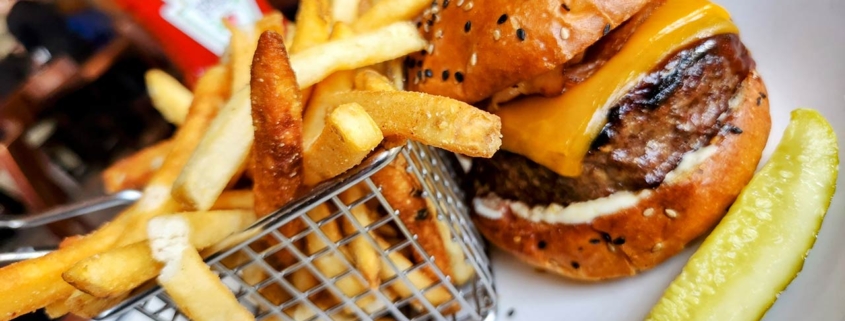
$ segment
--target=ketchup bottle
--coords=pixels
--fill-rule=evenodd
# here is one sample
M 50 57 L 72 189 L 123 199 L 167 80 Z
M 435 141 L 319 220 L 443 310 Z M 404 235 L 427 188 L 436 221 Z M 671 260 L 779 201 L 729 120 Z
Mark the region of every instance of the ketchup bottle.
M 188 85 L 192 88 L 196 80 L 207 68 L 217 63 L 229 43 L 229 33 L 222 22 L 224 18 L 238 25 L 245 25 L 260 19 L 263 14 L 273 9 L 265 0 L 116 0 L 115 2 L 126 12 L 135 18 L 160 44 L 164 52 L 183 74 Z

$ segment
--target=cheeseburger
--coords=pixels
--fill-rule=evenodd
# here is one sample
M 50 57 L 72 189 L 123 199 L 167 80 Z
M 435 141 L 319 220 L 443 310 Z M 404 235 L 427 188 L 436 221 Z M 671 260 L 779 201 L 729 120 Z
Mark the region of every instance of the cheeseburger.
M 595 280 L 629 276 L 652 267 L 681 251 L 687 244 L 716 225 L 755 171 L 768 137 L 770 120 L 766 90 L 728 12 L 707 0 L 551 0 L 522 1 L 494 0 L 435 0 L 417 26 L 430 43 L 425 50 L 406 58 L 409 89 L 460 99 L 498 115 L 502 119 L 503 149 L 489 159 L 474 159 L 469 174 L 469 189 L 476 225 L 491 243 L 533 265 L 574 279 Z

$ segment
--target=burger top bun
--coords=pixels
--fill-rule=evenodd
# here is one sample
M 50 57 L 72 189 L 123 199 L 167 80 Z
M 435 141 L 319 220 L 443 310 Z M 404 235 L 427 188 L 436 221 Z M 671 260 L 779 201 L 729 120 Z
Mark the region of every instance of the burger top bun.
M 421 33 L 431 44 L 423 51 L 413 55 L 406 61 L 409 71 L 409 89 L 448 97 L 472 103 L 482 100 L 501 90 L 520 82 L 534 78 L 565 63 L 574 56 L 582 52 L 608 32 L 628 19 L 647 4 L 649 0 L 551 0 L 529 1 L 493 0 L 438 0 L 427 11 L 418 25 Z

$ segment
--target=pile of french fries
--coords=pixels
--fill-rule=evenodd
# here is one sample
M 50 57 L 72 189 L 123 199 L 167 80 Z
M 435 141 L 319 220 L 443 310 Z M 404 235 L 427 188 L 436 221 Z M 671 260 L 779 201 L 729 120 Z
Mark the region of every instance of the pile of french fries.
M 152 71 L 147 78 L 153 103 L 177 128 L 173 137 L 116 163 L 103 174 L 107 190 L 143 189 L 143 198 L 93 233 L 64 240 L 59 249 L 43 257 L 21 262 L 0 269 L 0 320 L 8 320 L 43 307 L 53 318 L 69 313 L 91 318 L 123 300 L 148 281 L 156 280 L 186 316 L 194 320 L 253 320 L 253 316 L 202 260 L 205 250 L 308 192 L 312 186 L 346 172 L 361 162 L 379 146 L 400 146 L 408 139 L 470 156 L 489 157 L 501 146 L 499 118 L 457 100 L 403 91 L 402 57 L 427 47 L 411 21 L 432 3 L 428 0 L 302 0 L 295 23 L 286 21 L 279 13 L 268 14 L 252 26 L 228 26 L 232 35 L 229 51 L 217 66 L 208 69 L 191 92 L 162 72 Z M 348 276 L 335 283 L 350 298 L 397 276 L 390 264 L 405 270 L 422 261 L 422 253 L 382 252 L 403 236 L 388 225 L 364 233 L 361 229 L 384 216 L 371 204 L 361 204 L 350 211 L 356 220 L 333 220 L 319 227 L 331 243 L 355 234 L 368 234 L 374 242 L 359 237 L 339 247 L 339 254 L 321 256 L 312 262 L 326 279 L 348 273 L 342 260 L 350 261 L 367 282 Z M 449 226 L 439 220 L 432 201 L 421 194 L 422 185 L 407 169 L 402 157 L 371 177 L 391 206 L 441 272 L 457 285 L 469 281 L 475 273 L 450 235 Z M 427 289 L 439 281 L 431 269 L 417 269 L 407 274 L 416 290 L 425 290 L 425 297 L 434 307 L 453 299 L 443 286 Z M 308 255 L 322 252 L 328 245 L 313 233 L 292 245 Z M 321 282 L 313 274 L 302 268 L 287 278 L 301 291 Z M 281 250 L 266 260 L 278 272 L 298 262 L 295 257 Z M 278 306 L 292 298 L 281 287 L 262 287 L 260 294 Z M 416 291 L 400 281 L 391 283 L 386 295 L 391 301 L 409 297 Z M 267 278 L 266 270 L 245 268 L 239 276 L 251 285 Z M 324 293 L 308 299 L 324 310 L 345 299 Z M 383 308 L 373 294 L 354 301 L 367 314 Z M 313 221 L 323 220 L 337 209 L 323 203 L 306 215 Z M 359 184 L 339 196 L 348 204 L 371 191 Z M 297 319 L 309 319 L 315 314 L 301 305 L 291 305 L 285 313 Z M 281 227 L 277 232 L 288 238 L 305 228 L 299 219 Z M 257 253 L 278 244 L 279 240 L 268 237 L 250 246 Z M 249 258 L 233 256 L 221 263 L 239 265 Z M 353 318 L 346 309 L 334 318 Z

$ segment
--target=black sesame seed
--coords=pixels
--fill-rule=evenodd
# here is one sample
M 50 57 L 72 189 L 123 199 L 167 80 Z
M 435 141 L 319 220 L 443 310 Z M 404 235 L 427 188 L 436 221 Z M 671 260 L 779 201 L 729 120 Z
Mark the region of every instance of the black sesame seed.
M 419 210 L 418 210 L 416 214 L 415 219 L 418 221 L 425 220 L 429 218 L 429 213 L 427 209 L 428 208 L 423 208 Z
M 537 247 L 542 250 L 546 248 L 547 244 L 546 242 L 541 240 L 540 242 L 539 240 Z
M 425 50 L 423 50 L 419 53 L 423 56 L 425 56 L 428 52 Z
M 608 24 L 604 27 L 603 34 L 603 35 L 607 35 L 611 30 L 611 26 L 612 25 Z
M 424 72 L 426 77 L 429 78 L 433 77 L 434 75 L 432 70 L 430 69 L 426 69 Z
M 462 83 L 464 81 L 464 77 L 463 73 L 459 72 L 455 72 L 454 76 L 457 82 Z
M 447 8 L 450 2 L 450 0 L 444 0 L 442 6 L 445 10 L 446 6 Z
M 615 239 L 614 238 L 613 243 L 615 245 L 621 245 L 625 244 L 626 241 L 624 237 L 619 237 Z
M 421 61 L 423 60 L 418 60 L 420 61 L 416 61 L 416 67 L 421 67 L 423 62 Z
M 448 70 L 444 70 L 442 73 L 442 80 L 444 81 L 448 80 L 448 79 L 450 75 L 449 71 Z
M 464 26 L 464 30 L 465 32 L 469 32 L 471 29 L 471 21 L 467 21 Z
M 429 19 L 426 23 L 430 26 L 432 26 L 434 23 L 434 19 L 432 18 L 433 19 Z
M 417 71 L 416 75 L 417 79 L 422 79 L 422 70 L 417 70 Z
M 599 244 L 600 242 L 600 240 L 598 239 L 591 239 L 588 241 L 592 244 Z
M 498 18 L 497 23 L 497 24 L 501 24 L 500 25 L 506 22 L 508 18 L 508 16 L 507 14 L 503 14 Z
M 515 313 L 515 310 L 512 308 L 508 310 L 507 315 L 508 317 L 512 317 Z
M 761 92 L 759 94 L 761 95 L 759 96 L 763 98 L 763 99 L 767 98 L 767 95 L 765 93 Z
M 574 269 L 578 269 L 580 268 L 580 264 L 578 262 L 574 261 L 573 262 L 572 260 L 571 265 Z
M 571 10 L 569 6 L 565 3 L 562 3 L 562 8 L 568 12 Z
M 601 237 L 607 242 L 612 242 L 612 237 L 607 233 L 601 232 Z
M 520 41 L 524 41 L 526 37 L 526 33 L 524 29 L 520 28 L 518 30 L 517 28 L 516 34 L 518 38 Z
M 762 104 L 762 97 L 758 97 L 756 101 L 756 105 L 759 106 Z
M 743 132 L 743 130 L 738 127 L 734 126 L 730 126 L 728 130 L 732 133 L 735 134 L 742 134 Z
M 422 22 L 421 21 L 417 23 L 417 28 L 423 27 L 422 26 Z

